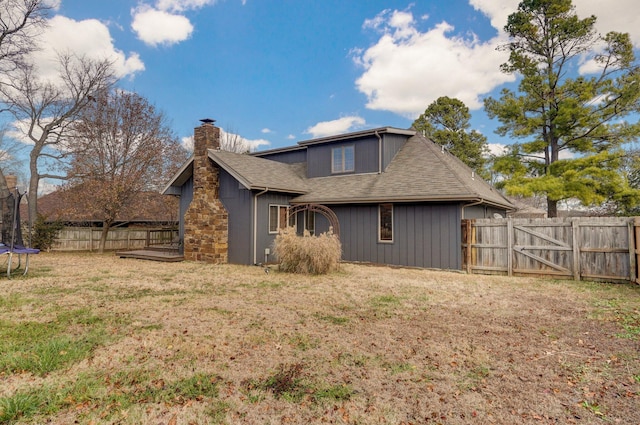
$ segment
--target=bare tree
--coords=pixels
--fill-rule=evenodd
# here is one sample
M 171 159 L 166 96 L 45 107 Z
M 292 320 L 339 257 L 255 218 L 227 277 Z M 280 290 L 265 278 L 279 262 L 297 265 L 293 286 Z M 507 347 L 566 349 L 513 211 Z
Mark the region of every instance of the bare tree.
M 44 80 L 39 77 L 34 66 L 27 64 L 22 64 L 15 70 L 13 78 L 7 83 L 0 85 L 0 93 L 6 106 L 18 123 L 22 125 L 25 136 L 32 145 L 30 153 L 29 167 L 30 177 L 28 193 L 29 213 L 31 217 L 35 217 L 37 212 L 37 196 L 39 183 L 42 178 L 65 179 L 67 174 L 63 173 L 55 171 L 74 151 L 72 126 L 84 108 L 91 103 L 102 93 L 110 89 L 116 81 L 111 62 L 107 60 L 97 60 L 65 54 L 59 56 L 59 71 L 57 80 Z
M 0 71 L 5 75 L 24 63 L 25 56 L 37 49 L 36 40 L 39 31 L 46 25 L 46 17 L 51 8 L 46 0 L 1 0 L 0 5 Z
M 0 77 L 0 86 L 7 76 L 24 64 L 27 55 L 37 49 L 36 39 L 40 30 L 46 26 L 46 17 L 51 8 L 45 0 L 0 0 Z M 5 154 L 8 150 L 4 139 L 1 148 L 2 150 L 2 166 L 0 166 L 0 197 L 5 197 L 9 194 L 4 174 L 6 169 Z
M 239 135 L 234 132 L 222 131 L 220 139 L 220 150 L 238 153 L 248 153 L 250 150 L 250 148 L 245 140 Z
M 71 169 L 73 178 L 70 185 L 74 190 L 68 192 L 75 194 L 71 203 L 78 205 L 103 222 L 100 251 L 103 252 L 109 229 L 121 211 L 145 191 L 156 191 L 177 169 L 186 158 L 186 153 L 168 125 L 165 116 L 143 97 L 135 93 L 115 90 L 103 93 L 89 107 L 85 108 L 74 126 L 77 139 Z

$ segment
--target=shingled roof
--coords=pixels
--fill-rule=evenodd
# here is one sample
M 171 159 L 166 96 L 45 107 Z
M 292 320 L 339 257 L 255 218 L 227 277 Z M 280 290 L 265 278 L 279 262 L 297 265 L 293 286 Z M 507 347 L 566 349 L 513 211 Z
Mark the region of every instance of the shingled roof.
M 511 203 L 490 185 L 473 173 L 470 168 L 438 145 L 421 135 L 417 134 L 408 139 L 406 144 L 396 155 L 384 172 L 380 174 L 371 174 L 336 176 L 308 179 L 309 192 L 293 199 L 291 203 L 320 203 L 383 202 L 428 201 L 480 201 L 508 208 L 512 207 Z
M 209 157 L 248 189 L 276 191 L 300 195 L 292 199 L 291 203 L 306 203 L 329 204 L 429 201 L 433 202 L 454 201 L 481 202 L 509 209 L 514 208 L 512 203 L 457 158 L 430 140 L 420 134 L 413 134 L 395 156 L 383 173 L 360 174 L 307 178 L 305 174 L 305 164 L 288 164 L 245 154 L 240 154 L 218 150 L 208 150 Z M 192 170 L 186 165 L 165 191 L 167 194 L 171 185 L 179 184 Z
M 208 150 L 208 156 L 236 179 L 244 186 L 248 189 L 267 189 L 274 191 L 301 194 L 307 193 L 309 190 L 306 180 L 303 176 L 304 170 L 300 164 L 291 165 L 244 154 L 240 154 L 219 150 Z

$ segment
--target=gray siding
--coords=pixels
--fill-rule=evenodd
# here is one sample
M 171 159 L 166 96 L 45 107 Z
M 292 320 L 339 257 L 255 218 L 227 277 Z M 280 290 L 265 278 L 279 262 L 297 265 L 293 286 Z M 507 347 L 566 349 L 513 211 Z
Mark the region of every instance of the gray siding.
M 345 140 L 337 142 L 318 145 L 312 145 L 307 147 L 307 174 L 308 178 L 332 176 L 331 164 L 331 154 L 332 148 L 343 146 L 354 146 L 355 174 L 362 173 L 373 173 L 378 172 L 379 167 L 378 158 L 378 140 L 376 136 Z
M 483 205 L 476 205 L 464 208 L 463 219 L 473 219 L 494 218 L 494 214 L 501 214 L 502 218 L 506 217 L 506 210 L 491 206 Z
M 383 134 L 383 157 L 382 170 L 384 171 L 389 164 L 398 152 L 404 145 L 409 137 L 405 135 L 389 134 Z
M 269 205 L 289 205 L 289 201 L 294 197 L 290 195 L 275 193 L 267 193 L 258 197 L 257 212 L 257 241 L 256 245 L 257 249 L 257 262 L 263 262 L 265 259 L 265 249 L 268 248 L 273 252 L 273 241 L 275 240 L 276 234 L 269 234 Z M 275 258 L 272 253 L 268 258 L 269 262 L 275 261 Z M 251 262 L 253 262 L 253 250 L 251 254 L 252 255 Z
M 229 219 L 229 245 L 228 258 L 230 263 L 243 264 L 251 264 L 253 256 L 251 234 L 252 227 L 251 212 L 252 199 L 250 191 L 240 188 L 238 181 L 225 171 L 221 169 L 220 178 L 220 197 L 221 201 L 227 210 Z M 184 241 L 184 216 L 193 198 L 193 177 L 190 177 L 181 188 L 179 208 L 180 219 L 179 224 L 179 238 Z
M 306 149 L 300 149 L 300 150 L 280 152 L 276 152 L 268 154 L 255 153 L 255 155 L 262 158 L 276 161 L 289 164 L 301 163 L 306 162 Z
M 219 196 L 228 213 L 229 226 L 228 233 L 228 259 L 229 263 L 238 264 L 250 264 L 253 262 L 252 241 L 252 195 L 250 191 L 240 186 L 239 182 L 223 169 L 220 173 L 220 191 Z
M 184 216 L 193 198 L 193 177 L 190 177 L 180 188 L 179 216 L 179 237 L 181 241 L 184 241 Z
M 339 218 L 344 260 L 408 266 L 459 270 L 462 266 L 461 251 L 461 212 L 458 204 L 395 204 L 393 221 L 394 229 L 394 243 L 379 243 L 377 239 L 378 235 L 378 205 L 331 206 Z M 318 219 L 316 225 L 318 232 L 325 231 L 319 227 L 322 221 Z

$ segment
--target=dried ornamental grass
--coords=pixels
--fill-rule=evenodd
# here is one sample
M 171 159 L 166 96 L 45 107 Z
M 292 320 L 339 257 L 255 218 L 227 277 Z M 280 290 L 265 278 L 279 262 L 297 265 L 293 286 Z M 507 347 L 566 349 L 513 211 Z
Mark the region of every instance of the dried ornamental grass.
M 280 264 L 280 270 L 287 272 L 305 274 L 324 274 L 337 269 L 340 261 L 342 252 L 339 238 L 330 230 L 317 236 L 310 235 L 308 231 L 304 232 L 303 236 L 298 236 L 294 227 L 289 227 L 281 230 L 274 242 L 274 252 Z

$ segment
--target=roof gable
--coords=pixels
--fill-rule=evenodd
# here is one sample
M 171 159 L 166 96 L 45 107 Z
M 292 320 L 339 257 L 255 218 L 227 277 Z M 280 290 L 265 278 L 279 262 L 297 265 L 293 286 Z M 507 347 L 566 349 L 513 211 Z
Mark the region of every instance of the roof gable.
M 256 156 L 217 150 L 208 150 L 208 157 L 249 190 L 266 190 L 296 194 L 293 203 L 317 203 L 321 204 L 399 202 L 456 202 L 480 202 L 512 210 L 513 205 L 494 188 L 474 173 L 467 165 L 432 141 L 414 131 L 389 128 L 383 128 L 298 143 L 303 146 L 327 143 L 384 132 L 406 135 L 408 139 L 398 151 L 382 173 L 334 175 L 324 177 L 306 178 L 305 164 L 289 164 Z M 194 171 L 187 163 L 176 175 L 164 193 L 172 193 L 171 188 L 179 187 Z
M 298 165 L 292 165 L 243 154 L 239 154 L 220 150 L 209 150 L 208 154 L 211 159 L 220 166 L 242 184 L 246 189 L 267 189 L 274 191 L 287 192 L 301 194 L 308 192 L 308 187 L 303 176 L 300 172 L 302 168 Z
M 309 192 L 294 199 L 294 203 L 331 203 L 376 202 L 441 201 L 481 201 L 511 209 L 511 203 L 486 182 L 473 173 L 471 169 L 454 156 L 420 134 L 416 134 L 401 148 L 383 173 L 325 177 L 308 179 Z

